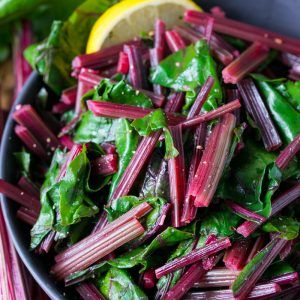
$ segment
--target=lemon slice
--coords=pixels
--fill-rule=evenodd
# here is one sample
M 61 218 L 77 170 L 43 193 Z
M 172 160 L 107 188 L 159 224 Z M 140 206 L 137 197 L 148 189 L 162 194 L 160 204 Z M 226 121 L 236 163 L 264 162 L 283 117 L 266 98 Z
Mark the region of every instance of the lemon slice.
M 124 0 L 108 9 L 105 13 L 101 15 L 94 25 L 92 29 L 88 40 L 86 52 L 88 53 L 92 53 L 104 48 L 127 41 L 138 36 L 143 32 L 150 32 L 154 27 L 155 20 L 159 18 L 165 21 L 168 29 L 173 27 L 173 26 L 182 22 L 182 17 L 185 10 L 190 9 L 200 10 L 202 9 L 190 0 Z

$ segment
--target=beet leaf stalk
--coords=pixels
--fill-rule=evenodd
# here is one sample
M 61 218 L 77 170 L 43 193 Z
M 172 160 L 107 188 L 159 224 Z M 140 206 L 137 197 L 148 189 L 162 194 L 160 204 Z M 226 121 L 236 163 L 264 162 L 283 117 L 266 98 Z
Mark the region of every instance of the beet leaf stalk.
M 259 92 L 251 78 L 245 78 L 238 83 L 238 88 L 241 95 L 246 108 L 248 112 L 253 118 L 258 127 L 259 127 L 263 142 L 265 147 L 267 151 L 273 151 L 279 148 L 282 144 L 280 137 L 268 111 L 259 93 Z
M 188 119 L 182 122 L 183 127 L 186 128 L 196 126 L 204 122 L 207 122 L 220 117 L 226 114 L 234 111 L 240 108 L 241 104 L 239 100 L 238 99 L 219 107 L 216 109 L 206 113 L 201 114 L 190 119 Z
M 192 292 L 187 294 L 185 298 L 185 300 L 191 300 L 198 299 L 196 300 L 218 299 L 237 299 L 239 298 L 234 298 L 234 296 L 231 290 L 227 289 L 228 290 L 218 290 L 199 292 Z M 281 289 L 279 285 L 275 283 L 271 283 L 267 284 L 263 284 L 255 286 L 248 296 L 247 300 L 248 299 L 265 299 L 265 297 L 268 297 L 276 294 L 281 291 Z
M 73 273 L 84 269 L 88 267 L 99 260 L 115 250 L 126 243 L 132 240 L 141 235 L 145 231 L 141 224 L 135 219 L 131 219 L 126 223 L 112 231 L 106 235 L 102 235 L 102 238 L 89 247 L 86 247 L 85 250 L 67 260 L 65 260 L 54 265 L 51 271 L 57 279 L 63 279 Z
M 206 273 L 202 278 L 198 278 L 197 282 L 194 285 L 195 288 L 203 288 L 222 287 L 229 287 L 234 281 L 240 272 L 241 271 L 236 271 L 230 270 L 226 268 L 214 268 Z
M 223 69 L 222 73 L 223 79 L 225 83 L 229 83 L 236 84 L 244 77 L 250 72 L 254 70 L 267 58 L 269 50 L 266 46 L 258 43 L 253 43 L 251 46 L 225 68 Z
M 124 49 L 123 50 L 125 54 L 127 54 L 129 62 L 129 75 L 132 86 L 136 89 L 143 88 L 143 89 L 147 89 L 148 85 L 145 67 L 144 67 L 143 63 L 141 50 L 139 46 L 133 45 L 124 45 Z
M 266 221 L 266 218 L 258 214 L 243 207 L 236 203 L 230 201 L 226 201 L 226 205 L 235 213 L 240 216 L 248 220 L 250 220 L 256 223 L 261 223 Z
M 231 47 L 227 42 L 218 36 L 214 33 L 212 33 L 210 40 L 210 47 L 212 51 L 214 56 L 222 63 L 225 65 L 227 65 L 233 61 L 234 57 L 233 52 L 237 51 Z M 204 27 L 203 30 L 199 32 L 187 27 L 183 26 L 175 26 L 175 30 L 186 40 L 192 43 L 195 43 L 201 39 L 204 38 Z
M 35 211 L 39 211 L 40 207 L 40 204 L 39 199 L 31 195 L 17 187 L 7 182 L 2 179 L 0 179 L 0 193 L 1 193 L 12 200 L 29 209 L 31 209 Z
M 37 113 L 34 108 L 30 105 L 24 105 L 22 106 L 18 106 L 15 111 L 13 115 L 14 120 L 21 125 L 27 128 L 31 133 L 43 146 L 49 148 L 53 152 L 59 145 L 59 141 L 56 136 L 48 127 Z
M 220 179 L 223 172 L 232 137 L 233 130 L 235 126 L 235 117 L 231 114 L 226 114 L 218 124 L 214 128 L 209 138 L 201 160 L 192 183 L 190 184 L 189 195 L 194 196 L 195 200 L 194 204 L 198 207 L 208 207 L 213 197 Z
M 278 213 L 284 208 L 292 203 L 300 197 L 300 183 L 297 184 L 283 193 L 273 200 L 272 201 L 272 209 L 271 214 L 267 220 L 274 216 Z M 246 221 L 240 225 L 237 229 L 237 232 L 245 237 L 247 237 L 260 227 L 259 226 L 263 224 L 263 223 L 258 224 L 250 221 Z
M 38 186 L 37 186 L 28 179 L 27 177 L 23 176 L 19 179 L 18 184 L 18 185 L 22 190 L 26 190 L 28 194 L 29 194 L 38 199 L 40 198 L 40 190 Z
M 295 137 L 295 138 L 279 155 L 276 160 L 276 165 L 282 170 L 286 168 L 290 162 L 300 150 L 300 133 L 299 135 Z
M 22 208 L 18 209 L 17 214 L 18 219 L 19 219 L 25 223 L 32 226 L 36 223 L 38 216 L 38 214 L 32 210 L 27 209 L 29 208 L 21 207 Z
M 145 202 L 135 207 L 114 221 L 108 224 L 104 229 L 99 232 L 94 233 L 77 243 L 73 245 L 64 251 L 59 254 L 55 257 L 55 261 L 58 263 L 63 261 L 68 260 L 85 250 L 85 248 L 91 246 L 100 239 L 101 239 L 106 235 L 120 227 L 121 227 L 130 220 L 134 218 L 140 218 L 147 214 L 153 208 L 146 202 Z
M 231 270 L 236 271 L 240 270 L 245 266 L 245 262 L 249 251 L 249 249 L 252 243 L 251 239 L 242 239 L 235 242 L 234 242 L 231 248 L 227 250 L 223 259 L 223 261 L 226 267 Z
M 204 276 L 204 275 L 207 271 L 202 267 L 202 263 L 198 261 L 198 263 L 193 264 L 184 274 L 173 288 L 171 288 L 164 298 L 164 300 L 179 299 L 180 299 L 185 295 L 188 290 L 193 287 L 194 283 L 195 282 L 200 278 Z
M 88 109 L 90 110 L 97 116 L 112 118 L 122 118 L 133 119 L 131 120 L 142 118 L 154 111 L 154 109 L 137 107 L 132 105 L 121 104 L 103 101 L 96 101 L 88 100 L 87 103 Z M 166 113 L 166 115 L 170 125 L 176 125 L 184 120 L 184 117 L 180 116 L 170 113 Z
M 224 238 L 216 241 L 205 246 L 201 248 L 193 250 L 188 254 L 179 258 L 175 259 L 174 260 L 155 270 L 156 276 L 158 279 L 168 274 L 184 267 L 192 264 L 198 261 L 206 258 L 218 252 L 231 246 L 230 240 L 228 238 Z
M 288 241 L 276 237 L 271 240 L 269 244 L 258 253 L 256 255 L 245 267 L 238 276 L 231 287 L 233 293 L 236 298 L 240 300 L 245 299 L 255 285 L 258 281 L 264 272 L 279 254 Z
M 168 168 L 170 188 L 170 200 L 172 204 L 172 225 L 175 227 L 180 227 L 181 223 L 180 221 L 182 205 L 184 200 L 185 190 L 185 164 L 183 144 L 182 133 L 182 127 L 180 125 L 172 127 L 168 127 L 172 136 L 175 147 L 179 153 L 177 156 L 168 160 Z
M 15 128 L 15 133 L 26 146 L 29 150 L 30 152 L 34 154 L 42 160 L 46 162 L 49 158 L 46 151 L 42 145 L 39 142 L 30 132 L 26 127 L 19 125 L 18 124 Z
M 92 171 L 94 174 L 106 176 L 116 173 L 118 170 L 118 156 L 115 154 L 106 154 L 108 155 L 104 155 L 92 161 L 91 164 Z
M 95 285 L 91 283 L 82 283 L 75 288 L 77 292 L 81 297 L 84 300 L 104 300 L 107 299 L 103 296 Z
M 176 52 L 186 47 L 186 45 L 184 41 L 176 30 L 169 30 L 171 31 L 166 31 L 165 35 L 167 44 L 171 52 Z
M 76 102 L 77 88 L 77 86 L 73 86 L 63 91 L 61 96 L 60 101 L 61 102 L 67 105 L 72 105 L 74 106 Z
M 194 197 L 188 194 L 187 192 L 193 180 L 196 171 L 200 162 L 204 147 L 206 136 L 206 127 L 205 123 L 201 123 L 196 130 L 194 136 L 194 145 L 191 163 L 190 165 L 188 177 L 186 193 L 183 205 L 182 213 L 181 218 L 181 222 L 186 224 L 191 222 L 196 216 L 197 209 L 194 205 Z M 214 80 L 210 75 L 202 87 L 195 101 L 188 114 L 187 118 L 193 117 L 199 114 L 211 90 L 214 83 Z
M 300 54 L 300 44 L 299 40 L 292 38 L 276 33 L 251 25 L 227 18 L 214 16 L 213 17 L 215 21 L 214 24 L 214 30 L 217 32 L 236 37 L 245 40 L 252 42 L 259 42 L 264 44 L 271 48 L 277 49 L 283 52 L 289 52 L 297 54 Z M 205 25 L 207 21 L 207 18 L 212 16 L 212 15 L 205 13 L 191 10 L 187 10 L 184 15 L 184 19 L 186 22 L 198 25 Z

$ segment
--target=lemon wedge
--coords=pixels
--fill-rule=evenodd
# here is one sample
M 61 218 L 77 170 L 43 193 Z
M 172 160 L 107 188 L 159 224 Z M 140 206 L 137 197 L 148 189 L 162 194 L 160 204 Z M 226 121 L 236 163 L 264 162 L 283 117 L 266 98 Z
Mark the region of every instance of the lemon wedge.
M 110 8 L 103 14 L 99 18 L 95 23 L 92 29 L 88 40 L 86 52 L 88 53 L 92 53 L 104 48 L 133 39 L 135 37 L 139 36 L 143 32 L 150 32 L 154 27 L 154 23 L 156 19 L 161 19 L 166 22 L 167 28 L 172 28 L 173 26 L 181 23 L 184 11 L 188 9 L 201 10 L 200 7 L 190 0 L 123 0 Z

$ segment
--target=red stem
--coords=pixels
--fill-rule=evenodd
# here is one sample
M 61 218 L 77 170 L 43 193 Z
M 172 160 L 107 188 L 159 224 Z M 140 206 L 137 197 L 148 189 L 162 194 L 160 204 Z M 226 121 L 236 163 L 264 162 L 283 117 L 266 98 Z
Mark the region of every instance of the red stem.
M 235 100 L 216 109 L 211 111 L 192 118 L 182 122 L 183 127 L 186 128 L 195 126 L 200 124 L 204 122 L 207 122 L 220 117 L 235 110 L 240 108 L 241 106 L 240 102 L 239 100 Z
M 94 174 L 106 176 L 111 175 L 117 172 L 118 170 L 118 155 L 116 154 L 107 154 L 109 155 L 104 155 L 96 159 L 91 162 L 92 171 Z
M 164 54 L 166 50 L 166 45 L 165 36 L 166 26 L 165 22 L 159 19 L 155 21 L 155 28 L 154 43 L 154 47 L 157 49 L 161 49 L 162 53 Z
M 23 176 L 22 176 L 18 182 L 18 186 L 23 190 L 24 190 L 29 194 L 37 199 L 41 198 L 40 197 L 40 191 L 38 187 L 34 184 L 27 178 Z
M 188 265 L 190 265 L 198 261 L 206 258 L 218 252 L 231 246 L 230 240 L 228 238 L 224 238 L 216 241 L 205 246 L 201 248 L 193 250 L 188 254 L 179 258 L 175 259 L 174 260 L 155 270 L 156 276 L 158 279 L 168 274 L 184 267 Z
M 280 169 L 284 170 L 295 156 L 300 150 L 300 133 L 299 135 L 295 137 L 295 138 L 279 155 L 276 160 L 276 164 Z
M 215 21 L 214 26 L 214 30 L 221 33 L 243 39 L 252 42 L 259 42 L 264 44 L 271 48 L 277 49 L 283 52 L 289 52 L 297 54 L 300 54 L 300 41 L 296 39 L 292 38 L 276 33 L 251 25 L 247 24 L 227 18 L 214 16 L 213 17 Z M 198 25 L 205 25 L 207 18 L 212 16 L 210 14 L 197 11 L 187 10 L 185 13 L 184 20 L 189 23 L 192 23 Z
M 83 300 L 105 300 L 107 299 L 103 296 L 95 285 L 91 283 L 82 283 L 75 288 L 76 290 Z
M 127 54 L 123 52 L 120 52 L 119 55 L 118 65 L 117 68 L 117 72 L 122 74 L 124 75 L 128 74 L 129 70 L 129 60 Z
M 60 142 L 63 147 L 69 150 L 73 149 L 72 148 L 75 144 L 70 135 L 63 135 L 65 136 L 61 136 L 59 139 Z
M 179 126 L 169 127 L 170 132 L 172 136 L 175 147 L 180 154 L 174 158 L 168 160 L 169 186 L 170 184 L 170 200 L 172 204 L 172 225 L 175 227 L 180 227 L 181 225 L 180 219 L 183 201 L 184 201 L 185 189 L 185 165 L 183 144 L 182 133 L 182 128 L 179 124 Z
M 21 207 L 17 212 L 17 216 L 20 220 L 29 225 L 32 226 L 36 223 L 38 216 L 38 215 L 33 212 L 34 211 L 28 209 L 24 207 Z
M 214 128 L 209 138 L 195 176 L 188 193 L 196 198 L 194 204 L 198 207 L 207 207 L 211 202 L 224 169 L 227 155 L 232 137 L 232 133 L 235 126 L 235 117 L 231 114 L 226 114 L 221 121 Z
M 65 103 L 67 105 L 75 105 L 76 101 L 77 90 L 77 86 L 73 86 L 63 91 L 60 100 L 60 102 Z
M 53 133 L 47 126 L 40 117 L 35 110 L 31 105 L 25 105 L 21 106 L 18 106 L 13 114 L 13 119 L 21 125 L 27 128 L 31 133 L 43 146 L 49 148 L 52 152 L 59 146 L 59 142 L 57 138 Z
M 269 50 L 266 46 L 255 42 L 237 58 L 226 67 L 222 72 L 223 79 L 225 83 L 237 84 L 241 79 L 254 70 L 267 58 Z
M 167 44 L 171 52 L 176 52 L 186 47 L 186 45 L 184 41 L 176 30 L 169 30 L 171 31 L 166 31 L 165 35 Z

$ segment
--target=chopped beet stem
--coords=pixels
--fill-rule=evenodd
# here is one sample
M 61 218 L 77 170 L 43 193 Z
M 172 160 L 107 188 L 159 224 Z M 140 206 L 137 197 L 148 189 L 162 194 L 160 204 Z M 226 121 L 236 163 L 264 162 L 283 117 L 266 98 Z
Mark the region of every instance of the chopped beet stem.
M 21 207 L 17 212 L 17 216 L 20 220 L 29 225 L 32 226 L 36 223 L 38 216 L 33 211 L 28 209 L 24 207 Z
M 40 192 L 39 188 L 26 177 L 24 176 L 23 176 L 19 179 L 18 184 L 18 186 L 23 190 L 24 190 L 29 194 L 38 199 L 40 198 Z
M 124 53 L 128 56 L 129 66 L 129 75 L 131 82 L 132 86 L 136 89 L 142 89 L 140 88 L 146 89 L 148 88 L 148 84 L 147 80 L 146 71 L 143 62 L 142 55 L 140 47 L 133 45 L 124 45 L 124 50 L 123 48 Z
M 154 48 L 159 49 L 161 49 L 162 53 L 164 54 L 166 50 L 166 43 L 165 36 L 166 26 L 165 22 L 159 19 L 155 21 L 155 27 L 154 44 Z
M 108 155 L 104 155 L 92 161 L 91 164 L 92 173 L 105 176 L 111 175 L 117 172 L 118 170 L 118 155 L 114 154 L 106 154 Z
M 32 153 L 41 159 L 41 160 L 46 161 L 49 159 L 49 156 L 44 148 L 39 142 L 30 132 L 26 127 L 20 125 L 16 125 L 15 130 L 16 135 L 17 135 L 26 146 L 29 150 Z
M 73 273 L 84 269 L 88 267 L 99 260 L 115 250 L 126 243 L 134 239 L 144 233 L 144 229 L 140 223 L 135 219 L 131 219 L 120 227 L 117 228 L 101 238 L 101 239 L 89 247 L 87 247 L 77 255 L 72 256 L 68 259 L 58 263 L 51 268 L 51 273 L 55 275 L 57 279 L 63 279 Z
M 174 146 L 177 150 L 179 152 L 178 156 L 168 160 L 169 185 L 170 187 L 170 200 L 172 204 L 172 225 L 175 227 L 180 227 L 181 225 L 180 219 L 181 215 L 181 212 L 185 194 L 185 163 L 184 154 L 182 133 L 182 129 L 181 125 L 177 125 L 179 126 L 169 127 L 170 132 L 173 138 Z
M 122 52 L 120 52 L 119 57 L 117 69 L 117 72 L 122 74 L 124 75 L 128 74 L 129 70 L 129 62 L 128 55 L 126 53 Z
M 270 282 L 276 283 L 280 285 L 288 285 L 297 282 L 299 278 L 298 272 L 290 272 L 288 273 L 287 273 L 274 277 L 270 279 Z
M 95 285 L 91 283 L 83 283 L 75 287 L 76 290 L 83 300 L 105 300 L 107 299 L 103 296 Z
M 60 137 L 59 140 L 62 146 L 69 150 L 73 149 L 72 148 L 75 144 L 70 135 L 64 135 Z
M 2 179 L 0 179 L 0 193 L 1 193 L 12 200 L 29 209 L 31 209 L 38 212 L 40 208 L 40 203 L 38 198 L 34 197 L 23 190 L 7 182 Z
M 65 105 L 70 105 L 74 106 L 76 102 L 77 88 L 77 86 L 73 86 L 63 91 L 60 100 L 60 102 L 67 104 Z
M 166 31 L 165 35 L 167 44 L 171 52 L 176 52 L 186 47 L 186 45 L 183 39 L 182 38 L 176 30 L 169 30 L 171 31 Z
M 276 164 L 280 169 L 284 170 L 295 156 L 300 150 L 300 133 L 279 155 L 276 160 Z
M 207 42 L 208 45 L 210 45 L 211 38 L 213 30 L 214 20 L 214 18 L 210 17 L 208 18 L 207 19 L 207 20 L 205 28 L 205 38 Z
M 135 207 L 114 221 L 105 226 L 102 231 L 94 232 L 79 242 L 73 245 L 64 251 L 55 256 L 55 260 L 57 263 L 65 261 L 70 259 L 76 255 L 82 252 L 87 247 L 91 246 L 100 239 L 101 239 L 107 234 L 112 231 L 116 230 L 116 228 L 121 227 L 127 222 L 132 219 L 138 218 L 138 219 L 142 217 L 148 213 L 153 208 L 146 202 L 145 202 Z
M 286 245 L 287 241 L 282 239 L 277 238 L 273 238 L 268 245 L 259 252 L 248 264 L 241 272 L 231 287 L 234 297 L 237 297 L 239 299 L 246 299 L 247 296 L 251 291 L 262 275 L 278 255 L 284 246 Z M 253 264 L 252 268 L 250 266 Z
M 235 213 L 240 216 L 246 219 L 249 219 L 257 223 L 261 223 L 266 221 L 266 218 L 241 206 L 238 204 L 231 201 L 226 201 L 226 205 Z
M 59 141 L 55 135 L 48 127 L 37 113 L 34 108 L 30 105 L 24 105 L 22 106 L 18 106 L 16 110 L 13 115 L 14 120 L 21 125 L 27 128 L 29 131 L 43 146 L 48 148 L 53 151 L 60 145 Z
M 166 300 L 181 299 L 193 286 L 199 279 L 201 279 L 207 271 L 202 267 L 202 263 L 198 261 L 198 263 L 193 264 L 183 275 L 179 280 L 169 291 L 164 298 L 164 300 Z
M 225 83 L 237 84 L 241 79 L 254 70 L 267 58 L 269 50 L 266 46 L 258 43 L 254 43 L 237 58 L 226 67 L 222 72 L 223 79 Z
M 300 183 L 294 186 L 275 198 L 272 202 L 272 209 L 270 217 L 267 220 L 272 217 L 279 213 L 281 210 L 289 205 L 299 198 L 300 198 Z M 257 230 L 262 223 L 260 224 L 255 223 L 250 221 L 246 221 L 240 225 L 237 229 L 237 232 L 245 237 L 247 237 L 251 234 L 256 230 Z
M 241 270 L 245 265 L 245 262 L 249 251 L 250 245 L 251 247 L 252 241 L 249 239 L 240 239 L 242 240 L 237 240 L 232 246 L 231 248 L 227 250 L 223 259 L 223 261 L 228 269 L 235 271 Z
M 216 241 L 205 246 L 201 248 L 193 250 L 188 254 L 179 258 L 173 260 L 161 267 L 155 270 L 156 276 L 158 279 L 168 274 L 184 267 L 192 264 L 198 261 L 206 258 L 231 246 L 230 240 L 228 238 L 224 238 Z
M 211 111 L 194 117 L 190 119 L 186 120 L 182 122 L 183 127 L 186 128 L 192 127 L 200 124 L 204 122 L 207 122 L 220 117 L 235 110 L 240 108 L 241 106 L 240 102 L 239 100 L 235 100 L 216 109 Z
M 263 142 L 265 147 L 267 151 L 273 151 L 279 148 L 282 144 L 282 142 L 275 126 L 259 92 L 251 78 L 245 78 L 238 83 L 238 88 L 241 95 L 247 111 L 253 118 L 258 127 L 259 127 Z
M 153 109 L 147 108 L 143 108 L 130 105 L 114 103 L 110 102 L 102 101 L 96 101 L 88 100 L 87 103 L 88 109 L 90 110 L 97 116 L 113 118 L 120 118 L 135 119 L 142 118 L 149 114 L 149 113 L 153 112 Z M 169 113 L 167 113 L 167 117 L 170 125 L 175 125 L 181 122 L 185 119 L 183 116 L 180 116 Z
M 52 113 L 55 114 L 62 114 L 73 109 L 73 106 L 75 105 L 69 105 L 62 102 L 60 102 L 58 103 L 54 105 L 53 105 L 52 109 Z
M 292 38 L 276 33 L 251 25 L 227 18 L 214 16 L 213 17 L 215 21 L 214 26 L 214 30 L 217 32 L 243 39 L 252 42 L 259 42 L 265 44 L 271 48 L 277 49 L 283 52 L 289 52 L 297 54 L 300 54 L 300 41 L 296 39 Z M 207 18 L 213 16 L 199 11 L 187 10 L 184 15 L 184 19 L 186 22 L 198 25 L 205 25 L 207 21 Z
M 208 141 L 194 178 L 189 188 L 189 195 L 194 196 L 195 200 L 194 204 L 198 207 L 208 207 L 213 197 L 220 179 L 222 175 L 224 168 L 232 137 L 233 130 L 235 126 L 235 117 L 231 114 L 226 114 L 218 124 L 214 127 L 212 132 L 208 139 Z
M 213 77 L 209 76 L 203 85 L 197 97 L 188 114 L 187 119 L 197 116 L 201 111 L 201 110 L 211 91 L 214 83 L 214 81 Z

